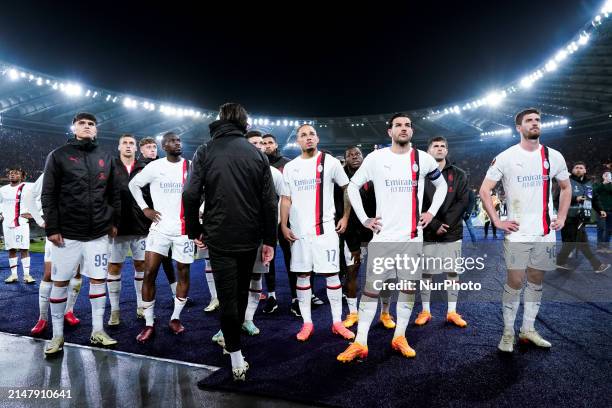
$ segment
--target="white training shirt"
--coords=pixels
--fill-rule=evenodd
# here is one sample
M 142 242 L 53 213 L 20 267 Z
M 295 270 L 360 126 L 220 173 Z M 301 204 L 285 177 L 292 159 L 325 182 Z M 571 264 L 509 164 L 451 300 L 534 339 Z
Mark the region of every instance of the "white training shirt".
M 303 159 L 300 155 L 285 165 L 283 170 L 284 188 L 283 195 L 291 197 L 290 227 L 296 237 L 300 238 L 310 235 L 320 235 L 335 231 L 334 219 L 335 215 L 334 194 L 334 183 L 343 188 L 350 182 L 339 161 L 331 155 L 319 152 L 313 158 Z
M 496 156 L 486 174 L 486 178 L 497 182 L 501 180 L 506 194 L 508 214 L 508 220 L 519 222 L 519 230 L 506 235 L 506 239 L 514 242 L 527 240 L 553 233 L 550 227 L 554 212 L 551 190 L 552 177 L 560 181 L 569 179 L 566 163 L 561 153 L 548 147 L 548 157 L 546 157 L 546 148 L 540 144 L 535 151 L 529 152 L 518 144 L 509 148 Z
M 149 184 L 154 209 L 162 215 L 159 223 L 152 223 L 150 230 L 173 236 L 185 235 L 184 209 L 182 203 L 182 191 L 188 174 L 189 164 L 187 160 L 181 158 L 179 162 L 173 163 L 163 157 L 150 163 L 129 182 L 129 190 L 142 210 L 148 207 L 143 197 L 141 188 Z
M 37 180 L 33 183 L 27 183 L 22 193 L 22 197 L 21 214 L 30 213 L 40 228 L 44 225 L 44 221 L 42 217 L 42 204 L 41 200 L 43 180 L 44 174 L 41 174 Z
M 21 207 L 22 197 L 24 190 L 29 183 L 22 182 L 16 186 L 7 185 L 0 187 L 0 212 L 4 218 L 3 225 L 9 228 L 15 228 L 23 225 L 27 225 L 27 219 L 20 216 L 21 212 Z
M 432 203 L 428 211 L 435 216 L 443 202 L 446 195 L 447 185 L 434 158 L 426 152 L 413 148 L 408 152 L 403 154 L 396 154 L 388 147 L 371 152 L 364 160 L 361 166 L 351 179 L 351 183 L 348 188 L 351 204 L 361 222 L 365 222 L 368 217 L 363 209 L 359 188 L 369 181 L 373 182 L 376 195 L 376 216 L 381 217 L 382 230 L 373 236 L 372 242 L 406 242 L 412 240 L 417 242 L 422 241 L 423 237 L 419 230 L 418 224 L 421 212 L 426 178 L 430 179 L 436 188 Z

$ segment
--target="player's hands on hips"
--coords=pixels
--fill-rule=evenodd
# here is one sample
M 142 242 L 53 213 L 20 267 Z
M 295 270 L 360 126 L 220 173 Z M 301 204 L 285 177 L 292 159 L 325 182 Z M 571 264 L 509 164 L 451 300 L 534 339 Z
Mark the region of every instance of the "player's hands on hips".
M 48 238 L 54 245 L 58 247 L 62 247 L 64 246 L 64 242 L 63 238 L 61 234 L 54 234 L 48 237 Z
M 422 213 L 419 220 L 419 225 L 425 228 L 427 227 L 433 218 L 433 214 L 432 214 L 428 212 L 424 212 L 426 213 Z
M 519 230 L 519 223 L 515 221 L 503 221 L 499 220 L 493 223 L 495 227 L 502 230 L 506 232 L 515 232 Z
M 290 242 L 294 242 L 298 239 L 297 238 L 293 233 L 292 230 L 285 226 L 282 226 L 281 229 L 282 232 L 284 237 Z
M 600 218 L 606 218 L 607 216 L 607 215 L 606 211 L 602 211 L 604 210 L 600 211 Z
M 564 226 L 565 222 L 565 218 L 556 218 L 551 224 L 551 228 L 555 231 L 561 230 Z
M 363 226 L 371 230 L 376 233 L 380 232 L 382 228 L 381 217 L 378 216 L 374 218 L 368 218 L 364 223 L 363 221 Z
M 351 258 L 355 264 L 357 264 L 361 262 L 361 250 L 356 250 L 358 251 L 351 251 Z
M 274 249 L 272 246 L 266 245 L 264 244 L 262 247 L 261 260 L 264 265 L 268 266 L 272 260 L 274 256 Z
M 194 239 L 194 242 L 197 247 L 202 250 L 207 248 L 206 244 L 204 242 L 203 238 L 203 234 L 201 234 L 198 238 Z
M 116 226 L 112 226 L 110 229 L 108 234 L 110 238 L 113 238 L 117 236 L 118 232 L 118 230 Z
M 31 214 L 29 213 L 23 213 L 22 212 L 21 217 L 28 219 L 32 219 L 33 218 Z
M 449 225 L 445 224 L 442 224 L 438 229 L 436 232 L 436 234 L 440 236 L 448 232 Z
M 143 211 L 144 215 L 149 219 L 154 222 L 157 223 L 161 220 L 161 213 L 153 209 L 149 208 L 145 208 Z
M 342 234 L 346 231 L 348 223 L 348 218 L 342 217 L 338 222 L 336 226 L 336 231 L 338 234 Z

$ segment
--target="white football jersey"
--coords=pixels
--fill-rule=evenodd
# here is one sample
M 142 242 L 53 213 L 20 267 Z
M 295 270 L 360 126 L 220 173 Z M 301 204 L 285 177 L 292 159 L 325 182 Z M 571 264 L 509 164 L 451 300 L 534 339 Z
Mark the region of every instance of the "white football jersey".
M 339 161 L 331 155 L 318 152 L 313 158 L 304 159 L 299 156 L 286 164 L 283 171 L 284 187 L 283 195 L 291 197 L 290 227 L 296 237 L 301 238 L 308 235 L 321 235 L 335 230 L 334 219 L 335 215 L 334 194 L 334 183 L 342 187 L 346 186 L 349 181 Z
M 378 234 L 374 234 L 372 242 L 405 242 L 409 240 L 422 241 L 422 235 L 419 231 L 418 223 L 421 213 L 426 177 L 432 180 L 438 179 L 441 175 L 438 165 L 433 157 L 426 152 L 413 148 L 405 154 L 395 154 L 388 147 L 372 151 L 364 160 L 361 166 L 351 179 L 351 182 L 360 187 L 369 181 L 373 181 L 376 198 L 376 216 L 381 217 L 382 229 Z
M 22 195 L 27 185 L 31 185 L 33 183 L 27 183 L 23 182 L 15 186 L 7 185 L 0 187 L 0 210 L 4 218 L 3 223 L 6 227 L 12 228 L 21 226 L 22 225 L 27 225 L 27 219 L 21 216 Z
M 505 235 L 509 241 L 525 241 L 530 242 L 530 238 L 543 236 L 553 232 L 549 226 L 554 213 L 551 190 L 552 177 L 560 181 L 569 179 L 569 175 L 565 160 L 559 151 L 541 145 L 533 152 L 527 151 L 518 144 L 509 148 L 496 156 L 486 174 L 486 178 L 497 182 L 501 181 L 506 195 L 508 215 L 507 219 L 519 222 L 519 231 Z
M 143 197 L 141 188 L 149 184 L 154 209 L 161 214 L 161 220 L 157 223 L 152 223 L 150 229 L 171 236 L 186 235 L 182 195 L 183 187 L 188 176 L 189 162 L 182 158 L 179 162 L 173 163 L 164 158 L 149 163 L 145 168 L 130 181 L 129 188 L 136 201 L 142 210 L 148 206 Z

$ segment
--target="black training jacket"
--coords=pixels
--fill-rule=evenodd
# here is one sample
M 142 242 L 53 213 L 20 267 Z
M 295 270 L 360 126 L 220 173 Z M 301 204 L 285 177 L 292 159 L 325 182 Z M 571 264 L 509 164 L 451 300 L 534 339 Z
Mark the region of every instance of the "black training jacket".
M 463 235 L 463 216 L 468 205 L 469 199 L 467 176 L 463 170 L 451 164 L 447 163 L 442 172 L 447 184 L 447 193 L 443 204 L 430 224 L 424 229 L 424 242 L 453 242 L 462 239 Z M 426 179 L 424 195 L 422 208 L 424 213 L 430 207 L 435 191 L 435 187 L 430 181 Z M 448 232 L 442 235 L 437 235 L 436 232 L 443 223 L 449 225 Z
M 275 247 L 277 236 L 277 203 L 268 158 L 245 139 L 245 130 L 230 122 L 216 121 L 209 125 L 212 140 L 198 148 L 194 156 L 190 173 L 182 195 L 187 233 L 190 239 L 198 238 L 203 232 L 205 244 L 218 252 L 235 253 L 256 249 L 263 240 L 264 244 Z M 199 221 L 199 207 L 204 193 L 205 206 L 202 225 Z
M 129 174 L 125 166 L 120 158 L 115 158 L 115 180 L 119 186 L 121 199 L 121 221 L 118 228 L 118 236 L 126 236 L 131 235 L 144 236 L 148 235 L 151 222 L 144 214 L 136 202 L 131 193 L 128 186 L 129 182 L 146 166 L 146 162 L 142 160 L 138 160 L 134 162 L 133 168 Z
M 82 241 L 90 241 L 109 233 L 111 226 L 119 226 L 121 211 L 120 191 L 119 186 L 115 181 L 115 167 L 112 156 L 100 149 L 95 140 L 79 140 L 75 138 L 67 141 L 66 145 L 56 149 L 49 154 L 46 161 L 41 198 L 46 228 L 46 236 L 60 233 L 65 238 Z

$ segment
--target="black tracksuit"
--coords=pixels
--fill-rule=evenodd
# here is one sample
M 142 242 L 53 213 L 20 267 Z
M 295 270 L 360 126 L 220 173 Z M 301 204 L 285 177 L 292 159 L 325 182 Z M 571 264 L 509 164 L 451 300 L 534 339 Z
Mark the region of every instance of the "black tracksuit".
M 570 253 L 576 248 L 578 252 L 582 252 L 592 266 L 596 270 L 601 266 L 601 262 L 593 253 L 590 247 L 586 230 L 586 223 L 591 219 L 591 209 L 585 208 L 584 201 L 579 203 L 576 199 L 580 196 L 587 197 L 588 201 L 591 201 L 593 209 L 599 212 L 600 208 L 598 200 L 592 201 L 592 182 L 586 176 L 580 177 L 571 174 L 570 179 L 572 194 L 571 203 L 564 227 L 561 231 L 562 241 L 562 247 L 557 257 L 557 264 L 562 265 L 567 264 Z
M 247 303 L 250 278 L 259 243 L 275 247 L 277 237 L 277 203 L 268 158 L 245 139 L 245 129 L 231 122 L 217 121 L 210 124 L 211 141 L 199 147 L 194 156 L 189 177 L 183 192 L 183 201 L 187 233 L 191 239 L 202 236 L 209 249 L 210 260 L 220 303 L 221 325 L 228 352 L 240 350 L 240 331 Z M 205 206 L 202 226 L 199 222 L 199 208 L 203 191 Z
M 469 197 L 467 177 L 463 170 L 454 165 L 447 163 L 442 170 L 442 174 L 447 182 L 447 193 L 444 202 L 431 222 L 424 230 L 424 242 L 454 242 L 463 238 L 463 217 L 469 202 Z M 427 179 L 426 180 L 422 208 L 426 211 L 431 205 L 432 200 L 436 190 L 434 185 Z M 448 231 L 442 235 L 437 235 L 436 232 L 443 223 L 449 225 Z
M 112 156 L 98 148 L 96 140 L 79 140 L 75 138 L 67 141 L 66 145 L 56 149 L 49 154 L 46 161 L 41 198 L 44 215 L 46 235 L 62 234 L 63 238 L 81 241 L 90 241 L 101 237 L 109 233 L 112 226 L 120 226 L 121 206 L 119 185 L 115 181 L 115 166 Z
M 118 230 L 118 236 L 144 236 L 148 235 L 151 222 L 144 214 L 133 197 L 128 187 L 129 182 L 148 164 L 142 160 L 135 161 L 130 173 L 129 173 L 120 158 L 115 158 L 115 179 L 121 191 L 121 220 Z

